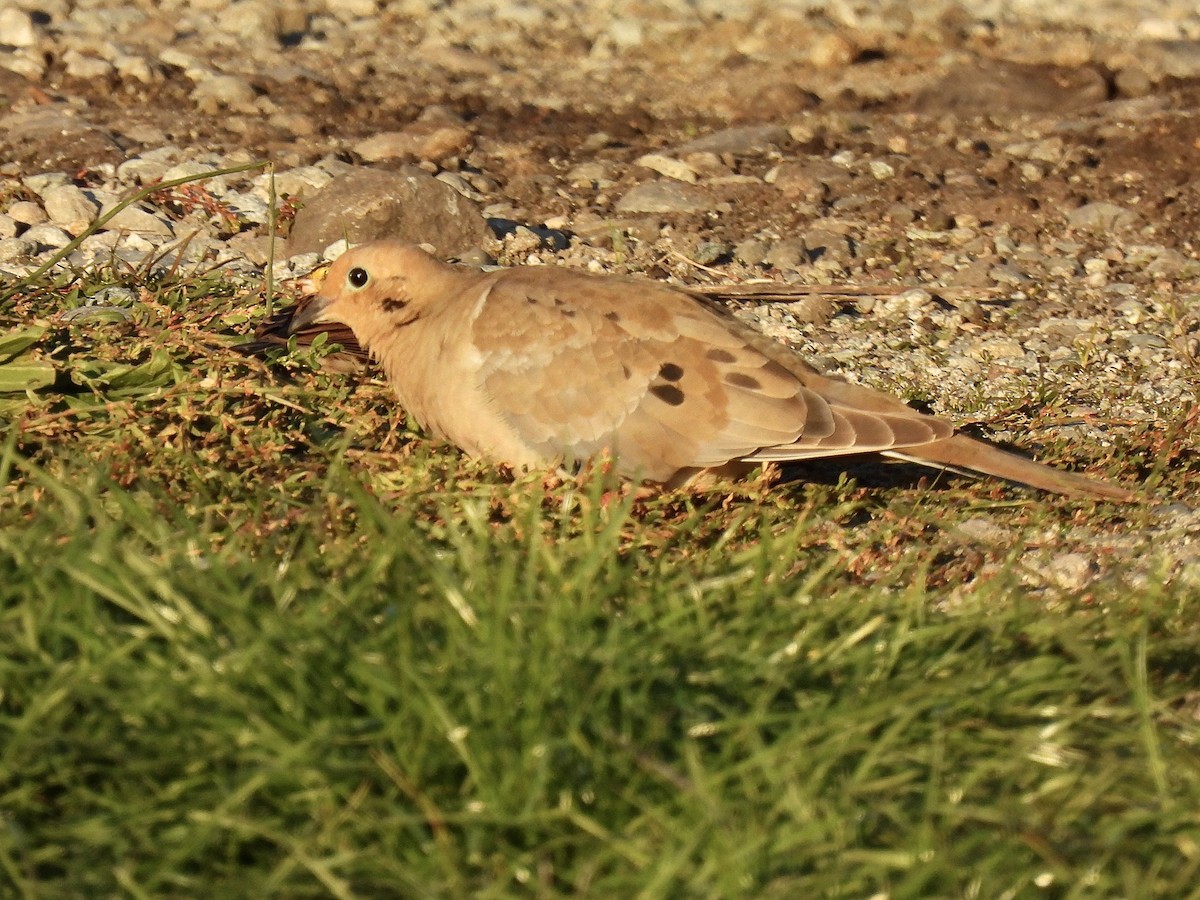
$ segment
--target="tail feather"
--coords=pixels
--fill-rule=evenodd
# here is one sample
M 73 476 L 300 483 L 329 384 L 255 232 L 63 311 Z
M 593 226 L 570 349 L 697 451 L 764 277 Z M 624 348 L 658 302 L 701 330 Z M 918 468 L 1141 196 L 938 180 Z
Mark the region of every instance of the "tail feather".
M 1117 485 L 1053 468 L 1000 449 L 990 444 L 958 433 L 943 440 L 906 448 L 902 451 L 887 451 L 885 455 L 939 468 L 998 477 L 1043 490 L 1068 496 L 1131 502 L 1138 498 L 1135 493 Z

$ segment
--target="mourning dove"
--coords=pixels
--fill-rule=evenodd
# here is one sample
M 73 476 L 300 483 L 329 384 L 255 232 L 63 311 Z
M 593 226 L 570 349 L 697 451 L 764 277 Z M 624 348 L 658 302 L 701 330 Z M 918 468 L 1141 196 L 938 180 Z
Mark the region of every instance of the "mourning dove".
M 349 250 L 332 265 L 320 290 L 292 315 L 289 331 L 346 326 L 361 347 L 380 362 L 401 404 L 424 429 L 453 443 L 470 455 L 519 467 L 569 466 L 609 453 L 621 475 L 677 486 L 705 471 L 873 452 L 927 465 L 996 476 L 1066 495 L 1130 501 L 1135 495 L 1120 487 L 1051 468 L 960 434 L 946 420 L 918 412 L 892 396 L 821 374 L 785 347 L 737 320 L 724 308 L 687 291 L 643 279 L 596 275 L 562 268 L 516 267 L 487 272 L 443 264 L 418 247 L 383 240 Z

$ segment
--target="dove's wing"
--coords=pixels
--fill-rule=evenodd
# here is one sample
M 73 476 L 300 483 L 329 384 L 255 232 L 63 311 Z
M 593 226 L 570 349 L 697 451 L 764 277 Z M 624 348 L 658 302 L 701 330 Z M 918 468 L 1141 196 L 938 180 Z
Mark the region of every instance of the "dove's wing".
M 616 452 L 621 470 L 664 481 L 682 470 L 715 467 L 737 460 L 791 460 L 915 447 L 951 436 L 951 424 L 916 412 L 897 399 L 822 376 L 736 320 L 686 292 L 633 279 L 602 279 L 562 272 L 552 280 L 536 269 L 513 269 L 495 280 L 472 326 L 471 338 L 481 361 L 478 385 L 524 442 L 546 456 L 585 459 L 606 448 Z

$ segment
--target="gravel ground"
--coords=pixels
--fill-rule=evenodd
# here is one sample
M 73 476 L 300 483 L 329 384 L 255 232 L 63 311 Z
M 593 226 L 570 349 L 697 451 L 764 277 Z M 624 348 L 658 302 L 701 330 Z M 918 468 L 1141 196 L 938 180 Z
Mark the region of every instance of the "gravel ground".
M 50 257 L 133 189 L 268 158 L 292 235 L 278 275 L 302 274 L 337 250 L 336 238 L 399 234 L 469 260 L 578 266 L 702 284 L 756 280 L 865 288 L 859 297 L 740 304 L 745 314 L 831 371 L 909 396 L 959 421 L 987 423 L 987 434 L 1027 446 L 1069 440 L 1080 465 L 1103 457 L 1105 448 L 1172 431 L 1180 458 L 1194 458 L 1200 279 L 1194 239 L 1200 208 L 1194 169 L 1200 136 L 1200 11 L 1190 2 L 931 2 L 787 2 L 729 4 L 721 0 L 303 2 L 283 5 L 253 0 L 94 2 L 25 0 L 0 5 L 0 277 L 19 277 Z M 82 268 L 110 258 L 225 265 L 231 278 L 259 279 L 269 252 L 270 175 L 259 169 L 160 192 L 113 218 L 72 252 L 68 263 Z M 1161 529 L 1128 538 L 1131 554 L 1150 540 L 1189 572 L 1200 522 L 1187 504 L 1162 505 Z

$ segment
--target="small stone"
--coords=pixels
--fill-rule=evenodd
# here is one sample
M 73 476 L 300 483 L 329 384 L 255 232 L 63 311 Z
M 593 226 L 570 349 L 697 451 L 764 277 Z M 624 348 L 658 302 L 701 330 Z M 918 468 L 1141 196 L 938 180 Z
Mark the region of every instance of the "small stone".
M 435 178 L 451 187 L 463 196 L 476 202 L 485 202 L 486 196 L 475 190 L 467 180 L 455 172 L 444 171 L 438 173 Z
M 118 178 L 124 181 L 132 181 L 143 184 L 162 179 L 169 166 L 165 161 L 158 159 L 149 159 L 141 157 L 133 157 L 118 166 L 117 172 Z
M 1067 214 L 1067 222 L 1070 227 L 1078 230 L 1096 233 L 1103 233 L 1132 227 L 1137 223 L 1138 217 L 1136 213 L 1124 207 L 1105 202 L 1093 202 L 1081 206 Z
M 7 213 L 16 223 L 27 226 L 38 225 L 49 220 L 43 208 L 37 203 L 32 201 L 16 201 L 9 206 Z
M 691 255 L 691 259 L 698 264 L 708 266 L 712 265 L 722 258 L 727 252 L 726 247 L 721 243 L 709 241 L 703 241 L 697 245 Z
M 697 183 L 698 177 L 696 170 L 686 163 L 674 158 L 659 154 L 647 154 L 636 160 L 636 164 L 648 168 L 667 177 L 691 184 Z
M 932 304 L 933 298 L 929 291 L 919 288 L 913 288 L 886 299 L 880 304 L 879 311 L 882 315 L 890 317 L 907 317 L 924 310 Z
M 66 74 L 72 77 L 91 80 L 107 78 L 113 71 L 113 66 L 106 60 L 83 54 L 71 48 L 63 54 Z
M 1068 257 L 1052 257 L 1047 260 L 1046 267 L 1047 274 L 1057 277 L 1075 277 L 1082 273 L 1082 269 L 1077 260 L 1072 259 Z
M 625 242 L 626 237 L 645 244 L 658 239 L 660 230 L 657 219 L 636 217 L 612 219 L 582 217 L 575 222 L 573 232 L 578 238 L 589 245 L 609 249 Z
M 7 262 L 30 257 L 35 254 L 36 246 L 33 242 L 24 238 L 9 238 L 0 240 L 0 262 Z
M 847 182 L 849 177 L 843 169 L 829 163 L 817 161 L 812 163 L 784 162 L 776 169 L 774 182 L 775 186 L 785 197 L 805 200 L 813 203 L 823 201 L 832 191 L 831 185 L 841 186 Z
M 112 66 L 119 74 L 125 78 L 138 81 L 144 84 L 150 84 L 162 79 L 160 75 L 153 69 L 145 58 L 138 55 L 123 53 L 117 53 L 111 60 Z
M 486 241 L 488 232 L 484 218 L 474 203 L 424 171 L 407 165 L 395 172 L 354 167 L 336 178 L 309 198 L 296 215 L 288 241 L 289 255 L 321 251 L 342 236 L 355 243 L 384 238 L 393 238 L 433 244 L 439 252 L 447 255 L 473 248 Z
M 169 237 L 173 236 L 173 230 L 168 221 L 146 210 L 134 205 L 124 208 L 100 227 L 103 231 L 115 231 L 141 235 L 156 235 Z M 108 202 L 101 211 L 101 216 L 105 215 L 117 204 Z
M 712 201 L 707 192 L 697 187 L 672 181 L 653 181 L 636 186 L 626 193 L 616 204 L 617 211 L 624 213 L 653 213 L 662 214 L 703 212 L 711 208 Z
M 1029 148 L 1027 156 L 1032 160 L 1055 164 L 1061 161 L 1064 155 L 1064 142 L 1062 138 L 1056 136 L 1036 142 Z
M 1122 68 L 1114 77 L 1114 85 L 1119 95 L 1128 98 L 1138 98 L 1148 96 L 1153 92 L 1154 86 L 1150 78 L 1141 68 L 1136 67 Z
M 809 60 L 816 68 L 823 69 L 841 68 L 850 65 L 858 55 L 858 50 L 851 42 L 841 35 L 837 34 L 826 34 L 812 43 L 809 49 Z
M 99 206 L 79 188 L 73 185 L 62 185 L 46 191 L 42 198 L 50 221 L 72 235 L 79 235 L 94 221 Z
M 720 177 L 731 174 L 732 170 L 724 163 L 718 154 L 708 151 L 700 151 L 686 153 L 682 158 L 683 162 L 700 175 Z
M 766 125 L 732 127 L 717 131 L 685 143 L 678 148 L 679 155 L 685 158 L 687 153 L 702 152 L 740 156 L 761 155 L 773 150 L 788 146 L 792 141 L 787 129 L 780 126 Z
M 784 307 L 798 322 L 806 324 L 821 325 L 831 321 L 837 310 L 835 305 L 828 297 L 810 296 L 788 304 Z
M 343 22 L 351 22 L 355 20 L 374 16 L 378 11 L 377 0 L 325 0 L 325 5 L 329 12 Z
M 226 245 L 228 249 L 247 258 L 256 265 L 261 266 L 265 265 L 271 257 L 272 251 L 276 249 L 272 244 L 270 235 L 241 232 L 230 238 Z
M 324 187 L 333 179 L 333 175 L 316 165 L 300 167 L 283 172 L 261 175 L 255 178 L 254 183 L 261 196 L 266 197 L 272 177 L 274 180 L 274 188 L 277 197 L 291 197 L 295 198 L 310 196 Z
M 807 249 L 807 256 L 814 261 L 827 260 L 834 260 L 841 264 L 850 261 L 854 256 L 852 244 L 846 235 L 825 227 L 816 227 L 804 232 L 803 241 Z
M 199 81 L 192 90 L 191 97 L 201 111 L 211 114 L 227 109 L 243 112 L 252 112 L 257 111 L 253 104 L 257 94 L 246 79 L 232 75 L 212 75 Z
M 808 251 L 803 238 L 792 238 L 782 240 L 774 244 L 766 255 L 764 261 L 769 265 L 780 270 L 797 269 L 809 261 Z
M 763 241 L 756 239 L 748 239 L 738 244 L 733 251 L 736 259 L 749 266 L 757 266 L 764 262 L 767 252 L 767 246 Z
M 895 177 L 896 173 L 895 169 L 890 163 L 880 160 L 873 160 L 868 164 L 868 168 L 872 176 L 878 181 L 888 180 Z
M 212 175 L 220 166 L 216 163 L 208 163 L 197 160 L 185 160 L 166 169 L 161 176 L 163 181 L 172 181 L 185 178 L 196 179 L 192 187 L 201 186 L 209 193 L 219 197 L 223 195 L 227 189 L 227 181 L 225 176 Z
M 89 123 L 71 111 L 64 109 L 65 104 L 54 104 L 23 111 L 16 111 L 0 117 L 0 158 L 8 162 L 22 164 L 23 170 L 45 173 L 59 173 L 85 167 L 95 168 L 99 163 L 114 162 L 124 159 L 124 152 L 111 133 Z
M 17 235 L 18 223 L 10 216 L 6 214 L 0 214 L 0 240 L 4 240 L 12 238 Z
M 60 249 L 70 243 L 72 237 L 61 229 L 49 223 L 30 227 L 22 236 L 22 239 L 38 246 L 39 250 L 44 249 Z
M 469 129 L 456 125 L 418 122 L 406 130 L 380 133 L 359 142 L 353 146 L 353 151 L 365 161 L 372 162 L 390 159 L 400 159 L 437 161 L 463 153 L 471 145 L 473 138 Z
M 615 184 L 607 164 L 601 161 L 588 161 L 575 166 L 566 173 L 565 180 L 568 185 L 575 188 L 582 188 L 602 190 Z
M 1012 538 L 1012 529 L 998 523 L 992 517 L 978 516 L 972 516 L 962 520 L 953 530 L 979 543 L 1004 547 L 1010 545 Z
M 1003 360 L 1020 359 L 1025 356 L 1025 350 L 1021 343 L 1014 338 L 1001 336 L 979 341 L 970 348 L 968 352 L 971 357 L 978 360 Z
M 1098 576 L 1099 570 L 1094 560 L 1082 553 L 1076 552 L 1057 553 L 1049 562 L 1038 559 L 1031 568 L 1031 572 L 1040 572 L 1042 576 L 1050 583 L 1065 591 L 1076 592 L 1083 590 Z M 1031 559 L 1041 554 L 1028 554 Z
M 1030 183 L 1036 183 L 1041 181 L 1045 176 L 1045 172 L 1041 165 L 1033 162 L 1025 162 L 1020 165 L 1018 170 L 1023 180 Z
M 249 193 L 244 194 L 233 192 L 222 196 L 222 202 L 237 215 L 240 221 L 266 225 L 270 218 L 270 208 L 265 200 Z
M 1147 265 L 1145 271 L 1149 276 L 1161 278 L 1176 278 L 1190 262 L 1188 258 L 1178 251 L 1170 248 L 1163 248 L 1153 261 Z
M 22 10 L 6 4 L 0 11 L 0 43 L 15 48 L 30 47 L 37 43 L 37 33 L 31 16 Z
M 542 241 L 532 230 L 524 226 L 518 226 L 504 238 L 505 251 L 515 254 L 529 253 L 538 249 L 542 246 Z
M 989 276 L 994 283 L 1011 286 L 1015 286 L 1029 282 L 1031 278 L 1014 265 L 1010 263 L 1002 263 L 990 269 Z

